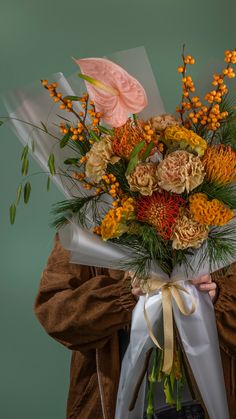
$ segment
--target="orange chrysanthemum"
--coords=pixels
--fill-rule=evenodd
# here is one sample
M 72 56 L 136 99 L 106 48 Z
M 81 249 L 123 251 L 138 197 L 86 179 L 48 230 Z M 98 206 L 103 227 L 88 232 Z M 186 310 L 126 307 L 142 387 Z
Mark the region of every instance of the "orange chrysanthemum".
M 220 184 L 227 184 L 236 181 L 236 153 L 229 146 L 221 145 L 216 145 L 214 146 L 210 146 L 205 153 L 203 160 L 204 165 L 206 173 L 206 177 L 209 181 L 214 182 Z
M 190 206 L 189 208 L 191 213 L 196 221 L 203 225 L 216 226 L 222 226 L 226 224 L 233 218 L 234 214 L 233 210 L 227 207 L 220 201 L 216 199 L 209 201 L 206 195 L 202 193 L 197 193 L 193 195 L 189 198 Z
M 185 206 L 185 202 L 183 198 L 176 194 L 170 194 L 165 191 L 162 193 L 154 193 L 150 196 L 144 198 L 142 197 L 137 200 L 137 219 L 141 221 L 146 222 L 151 225 L 155 227 L 159 234 L 166 240 L 170 239 L 172 232 L 174 224 L 178 216 L 181 207 Z

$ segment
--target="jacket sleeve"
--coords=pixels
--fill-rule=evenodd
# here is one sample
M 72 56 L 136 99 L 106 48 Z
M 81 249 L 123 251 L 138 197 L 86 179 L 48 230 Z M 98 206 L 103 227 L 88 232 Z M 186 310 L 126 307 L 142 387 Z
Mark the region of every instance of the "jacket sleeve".
M 98 274 L 98 269 L 70 263 L 69 258 L 69 252 L 64 249 L 61 245 L 58 234 L 55 236 L 55 244 L 45 269 L 41 278 L 39 290 L 34 305 L 35 313 L 40 322 L 49 335 L 70 349 L 75 350 L 84 350 L 101 347 L 113 333 L 129 325 L 131 321 L 131 315 L 135 302 L 124 278 L 124 274 L 119 271 L 103 270 L 105 274 Z
M 217 300 L 215 304 L 215 310 L 217 325 L 221 348 L 229 355 L 236 359 L 236 263 L 233 263 L 226 271 L 226 272 L 220 275 L 216 275 L 213 279 L 214 279 L 218 286 L 218 296 Z

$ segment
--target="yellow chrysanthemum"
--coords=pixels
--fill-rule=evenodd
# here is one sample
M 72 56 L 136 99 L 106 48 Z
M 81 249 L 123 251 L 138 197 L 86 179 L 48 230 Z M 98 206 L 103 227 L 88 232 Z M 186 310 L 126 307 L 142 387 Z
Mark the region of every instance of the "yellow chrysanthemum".
M 181 149 L 186 149 L 189 151 L 195 151 L 199 156 L 203 155 L 207 147 L 207 142 L 201 137 L 191 130 L 186 129 L 185 127 L 181 127 L 177 125 L 173 126 L 171 126 L 166 128 L 164 134 L 164 138 L 167 145 L 173 143 L 178 143 Z
M 115 207 L 110 209 L 102 221 L 100 233 L 103 240 L 109 240 L 107 239 L 118 237 L 124 233 L 128 230 L 128 226 L 125 222 L 132 220 L 134 217 L 134 209 L 135 211 L 134 200 L 131 198 L 124 198 L 121 202 L 120 206 Z
M 214 226 L 222 226 L 228 223 L 233 217 L 235 213 L 231 209 L 227 207 L 220 201 L 216 199 L 209 201 L 206 195 L 202 193 L 196 193 L 189 198 L 190 205 L 189 209 L 195 220 L 201 224 L 205 225 Z
M 221 184 L 227 184 L 236 181 L 236 154 L 230 147 L 222 145 L 212 146 L 208 147 L 203 159 L 203 163 L 205 168 L 206 173 L 206 177 L 209 181 Z

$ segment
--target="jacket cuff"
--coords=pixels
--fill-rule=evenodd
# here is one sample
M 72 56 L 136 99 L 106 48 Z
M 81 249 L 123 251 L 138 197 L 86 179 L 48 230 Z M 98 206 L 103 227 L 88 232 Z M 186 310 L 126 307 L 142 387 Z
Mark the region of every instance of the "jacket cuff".
M 120 292 L 120 296 L 119 300 L 122 306 L 128 311 L 132 311 L 136 304 L 136 301 L 131 291 L 131 288 L 129 282 L 126 280 L 124 280 L 121 285 Z

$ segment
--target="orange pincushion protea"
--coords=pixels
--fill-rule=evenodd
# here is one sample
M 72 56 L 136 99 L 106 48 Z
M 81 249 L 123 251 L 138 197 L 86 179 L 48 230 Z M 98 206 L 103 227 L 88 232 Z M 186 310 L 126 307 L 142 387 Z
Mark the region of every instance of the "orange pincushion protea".
M 112 147 L 115 154 L 120 157 L 125 158 L 129 158 L 130 154 L 136 145 L 140 143 L 144 138 L 144 133 L 140 125 L 136 125 L 131 119 L 127 119 L 129 120 L 121 127 L 114 129 L 114 135 L 112 138 Z
M 170 239 L 174 225 L 179 213 L 181 207 L 185 206 L 185 200 L 177 194 L 170 194 L 165 191 L 161 193 L 156 192 L 149 196 L 144 198 L 142 197 L 137 200 L 137 219 L 141 221 L 146 222 L 151 225 L 155 227 L 158 233 L 166 240 Z
M 206 174 L 207 179 L 211 181 L 211 182 L 215 182 L 221 184 L 227 184 L 236 181 L 236 154 L 232 149 L 228 146 L 222 145 L 217 145 L 208 147 L 203 159 L 203 163 L 205 168 Z

